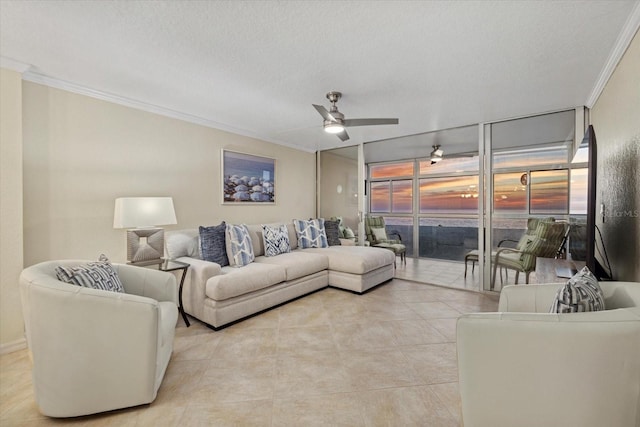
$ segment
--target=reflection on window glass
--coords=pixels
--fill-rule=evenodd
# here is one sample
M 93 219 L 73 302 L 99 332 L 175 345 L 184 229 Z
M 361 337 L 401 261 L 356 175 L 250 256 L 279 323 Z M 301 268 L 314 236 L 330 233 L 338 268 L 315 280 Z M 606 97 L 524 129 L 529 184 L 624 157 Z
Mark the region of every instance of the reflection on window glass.
M 530 205 L 530 213 L 550 214 L 555 213 L 562 214 L 567 213 L 568 205 L 568 170 L 560 170 L 538 171 L 531 172 Z
M 383 182 L 371 182 L 371 197 L 370 208 L 371 212 L 390 212 L 390 185 L 388 181 Z
M 587 191 L 588 185 L 587 178 L 588 168 L 571 169 L 570 192 L 570 214 L 587 214 Z
M 419 256 L 424 257 L 462 261 L 464 260 L 466 254 L 471 250 L 478 248 L 478 222 L 477 218 L 470 219 L 466 218 L 419 218 Z
M 564 164 L 568 162 L 568 150 L 566 146 L 560 146 L 552 148 L 537 148 L 513 151 L 495 152 L 493 156 L 493 165 L 494 169 L 503 168 L 522 168 L 530 166 L 535 166 L 555 164 Z
M 410 257 L 413 256 L 413 217 L 398 217 L 388 216 L 384 215 L 385 228 L 388 233 L 396 232 L 399 233 L 402 241 L 406 248 L 406 255 Z M 391 238 L 396 238 L 396 236 L 392 234 Z
M 420 161 L 420 175 L 447 174 L 465 172 L 476 172 L 479 168 L 479 163 L 478 156 L 476 155 L 472 157 L 446 158 L 437 163 L 432 165 L 430 160 L 424 160 Z
M 411 213 L 413 200 L 412 195 L 412 180 L 397 180 L 392 182 L 392 211 L 395 213 Z
M 478 209 L 478 175 L 464 176 L 441 178 L 430 178 L 420 179 L 419 183 L 420 187 L 420 213 L 436 213 L 440 212 L 476 214 Z
M 527 179 L 527 172 L 516 172 L 514 173 L 500 173 L 494 174 L 494 187 L 493 208 L 494 212 L 526 213 L 527 203 L 527 189 L 526 185 Z
M 587 163 L 588 161 L 589 150 L 588 145 L 583 145 L 585 146 L 580 146 L 576 152 L 574 157 L 571 163 L 575 164 L 578 163 Z
M 385 164 L 371 165 L 369 169 L 371 178 L 389 178 L 411 176 L 413 175 L 414 165 L 414 161 L 407 161 L 409 162 L 404 162 Z

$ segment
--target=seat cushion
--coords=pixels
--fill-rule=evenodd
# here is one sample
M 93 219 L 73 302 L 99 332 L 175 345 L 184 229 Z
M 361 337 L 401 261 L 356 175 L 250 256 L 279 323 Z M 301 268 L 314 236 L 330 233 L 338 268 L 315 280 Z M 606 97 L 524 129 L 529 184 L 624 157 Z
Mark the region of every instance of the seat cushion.
M 335 246 L 327 248 L 313 248 L 305 249 L 302 251 L 324 254 L 328 257 L 330 270 L 354 274 L 363 274 L 381 267 L 393 264 L 395 260 L 395 256 L 394 252 L 383 248 L 356 246 Z
M 205 292 L 208 297 L 214 300 L 220 301 L 248 293 L 271 286 L 286 280 L 286 270 L 283 266 L 253 262 L 241 268 L 225 267 L 222 270 L 222 274 L 211 278 L 207 281 Z
M 394 254 L 398 254 L 405 253 L 406 251 L 406 246 L 402 244 L 398 243 L 378 243 L 373 246 L 375 247 L 384 248 L 390 250 L 394 252 Z
M 326 255 L 306 252 L 302 250 L 296 250 L 296 251 L 272 257 L 258 257 L 254 262 L 280 266 L 284 268 L 286 272 L 286 280 L 289 281 L 305 276 L 310 275 L 329 268 L 329 259 Z

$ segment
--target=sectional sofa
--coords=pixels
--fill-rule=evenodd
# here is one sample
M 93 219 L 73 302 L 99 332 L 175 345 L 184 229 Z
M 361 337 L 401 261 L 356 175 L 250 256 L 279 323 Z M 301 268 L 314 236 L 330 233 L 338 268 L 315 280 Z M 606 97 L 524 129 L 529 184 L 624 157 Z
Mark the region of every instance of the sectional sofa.
M 201 259 L 199 248 L 199 230 L 193 229 L 166 232 L 166 256 L 190 264 L 182 291 L 183 310 L 213 328 L 217 329 L 280 304 L 329 286 L 360 293 L 393 278 L 395 271 L 395 254 L 391 251 L 379 248 L 345 245 L 303 249 L 298 247 L 298 239 L 293 223 L 286 223 L 291 252 L 265 257 L 262 225 L 247 225 L 255 260 L 241 267 L 226 266 L 222 267 L 217 263 Z

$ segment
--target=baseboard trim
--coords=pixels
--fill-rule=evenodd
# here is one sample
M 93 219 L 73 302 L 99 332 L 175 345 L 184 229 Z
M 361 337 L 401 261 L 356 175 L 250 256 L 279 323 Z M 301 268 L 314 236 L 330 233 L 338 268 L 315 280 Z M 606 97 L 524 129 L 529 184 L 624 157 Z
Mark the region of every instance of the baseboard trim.
M 8 343 L 0 344 L 0 355 L 11 353 L 20 350 L 27 349 L 27 343 L 26 338 L 21 338 L 23 339 L 16 340 Z

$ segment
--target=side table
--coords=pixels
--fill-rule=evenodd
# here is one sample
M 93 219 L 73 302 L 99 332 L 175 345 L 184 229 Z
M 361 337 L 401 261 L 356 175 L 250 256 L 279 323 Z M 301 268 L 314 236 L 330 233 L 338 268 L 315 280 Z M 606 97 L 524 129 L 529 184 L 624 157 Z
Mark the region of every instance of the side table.
M 190 264 L 178 261 L 168 259 L 164 259 L 162 263 L 158 264 L 158 269 L 161 271 L 169 272 L 182 270 L 182 275 L 180 280 L 179 289 L 179 311 L 187 327 L 189 327 L 190 323 L 185 312 L 184 312 L 182 300 L 182 294 L 183 286 L 188 268 L 190 267 Z

